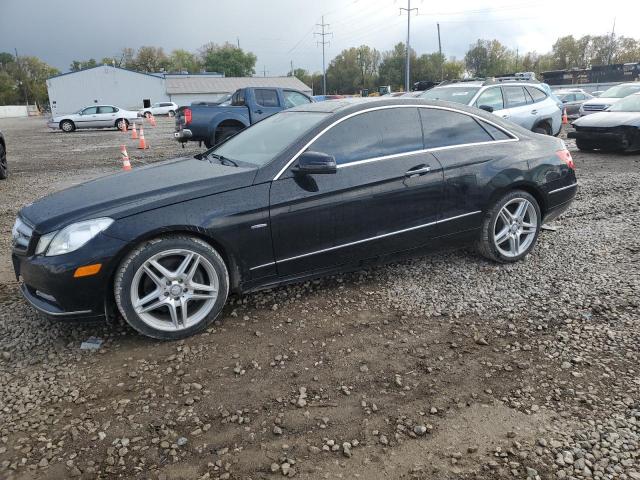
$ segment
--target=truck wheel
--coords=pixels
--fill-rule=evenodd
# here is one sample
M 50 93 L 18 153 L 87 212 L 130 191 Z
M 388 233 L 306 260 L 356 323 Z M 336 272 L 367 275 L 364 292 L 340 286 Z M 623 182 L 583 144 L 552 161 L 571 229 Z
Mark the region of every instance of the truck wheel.
M 216 144 L 224 142 L 225 140 L 238 133 L 242 129 L 234 128 L 224 128 L 217 134 L 216 139 Z

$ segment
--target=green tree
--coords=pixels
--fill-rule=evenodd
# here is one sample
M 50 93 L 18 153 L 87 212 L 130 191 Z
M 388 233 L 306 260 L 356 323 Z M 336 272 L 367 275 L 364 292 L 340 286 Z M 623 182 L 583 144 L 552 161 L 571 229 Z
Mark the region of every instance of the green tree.
M 13 55 L 7 52 L 0 52 L 0 70 L 8 66 L 13 63 L 15 59 Z
M 169 64 L 169 60 L 161 47 L 144 46 L 139 48 L 134 61 L 137 72 L 138 71 L 151 73 L 166 70 Z
M 173 72 L 179 72 L 186 71 L 190 73 L 194 73 L 200 71 L 201 65 L 196 55 L 195 54 L 183 49 L 176 49 L 171 52 L 168 63 L 169 67 L 168 69 Z
M 210 42 L 200 48 L 199 52 L 203 67 L 206 71 L 223 73 L 227 76 L 234 77 L 250 76 L 255 74 L 255 66 L 257 58 L 252 52 L 245 52 L 241 49 L 229 43 L 220 45 Z
M 497 40 L 485 40 L 479 39 L 476 43 L 471 45 L 465 56 L 465 64 L 467 69 L 475 76 L 495 76 L 508 73 L 515 68 L 515 54 Z
M 393 49 L 382 54 L 382 60 L 379 67 L 379 85 L 391 85 L 393 90 L 399 90 L 404 88 L 406 47 L 405 43 L 396 43 Z M 416 63 L 417 53 L 412 49 L 410 53 L 410 62 L 413 67 Z
M 74 60 L 70 65 L 69 69 L 72 72 L 78 71 L 90 68 L 96 67 L 98 64 L 94 58 L 90 58 L 89 60 L 83 61 Z
M 361 89 L 366 88 L 371 89 L 375 88 L 377 81 L 377 71 L 380 58 L 380 53 L 376 50 L 364 45 L 350 48 L 344 50 L 333 59 L 331 61 L 327 70 L 327 88 L 329 92 L 348 94 L 354 94 L 359 93 Z
M 613 58 L 613 63 L 625 63 L 640 62 L 640 40 L 622 36 L 617 39 L 615 52 Z

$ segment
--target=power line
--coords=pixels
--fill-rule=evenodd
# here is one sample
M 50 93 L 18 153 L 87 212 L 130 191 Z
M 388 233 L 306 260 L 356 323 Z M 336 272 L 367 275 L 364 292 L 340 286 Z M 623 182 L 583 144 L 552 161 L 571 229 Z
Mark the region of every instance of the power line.
M 407 31 L 406 50 L 405 73 L 405 91 L 408 92 L 410 91 L 409 84 L 410 86 L 410 20 L 412 11 L 418 11 L 418 8 L 411 8 L 411 0 L 407 0 L 407 8 L 400 8 L 400 14 L 403 10 L 407 12 Z
M 317 41 L 317 44 L 322 46 L 322 53 L 323 75 L 323 95 L 326 95 L 326 74 L 325 51 L 325 46 L 331 42 L 326 41 L 325 37 L 330 35 L 333 36 L 333 32 L 328 32 L 324 29 L 330 25 L 324 22 L 324 16 L 323 14 L 320 24 L 315 25 L 321 28 L 321 32 L 314 32 L 314 35 L 321 35 L 321 41 Z

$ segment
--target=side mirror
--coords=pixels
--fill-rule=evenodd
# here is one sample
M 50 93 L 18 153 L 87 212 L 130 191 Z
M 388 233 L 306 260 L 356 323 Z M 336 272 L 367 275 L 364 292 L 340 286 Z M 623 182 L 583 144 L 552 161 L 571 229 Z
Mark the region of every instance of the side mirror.
M 321 152 L 307 151 L 300 155 L 296 169 L 294 171 L 300 174 L 331 174 L 336 173 L 337 169 L 335 158 L 331 155 L 329 155 Z
M 565 99 L 564 99 L 562 100 L 561 100 L 563 104 L 569 102 Z
M 492 106 L 486 105 L 480 105 L 479 108 L 486 111 L 490 113 L 492 113 L 494 112 L 494 108 Z

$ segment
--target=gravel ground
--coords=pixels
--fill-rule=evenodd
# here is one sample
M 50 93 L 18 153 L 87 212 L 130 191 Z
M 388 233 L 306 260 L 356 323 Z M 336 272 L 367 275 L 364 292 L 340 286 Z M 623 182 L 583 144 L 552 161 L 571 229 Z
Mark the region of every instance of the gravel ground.
M 205 333 L 178 343 L 155 342 L 137 335 L 125 325 L 56 323 L 41 318 L 21 299 L 10 265 L 9 231 L 19 207 L 44 194 L 119 169 L 119 144 L 127 143 L 133 166 L 198 150 L 194 145 L 183 151 L 171 138 L 172 122 L 167 118 L 145 132 L 152 149 L 139 152 L 128 137 L 116 131 L 92 131 L 67 134 L 47 131 L 42 120 L 0 120 L 9 145 L 10 179 L 0 184 L 4 196 L 0 228 L 0 479 L 48 478 L 263 479 L 296 476 L 300 478 L 531 479 L 640 479 L 640 373 L 639 300 L 640 156 L 574 152 L 581 188 L 574 207 L 542 234 L 534 253 L 518 265 L 496 266 L 467 251 L 444 252 L 385 267 L 280 288 L 232 300 L 219 321 Z M 80 350 L 80 343 L 93 335 L 105 341 L 97 352 Z

